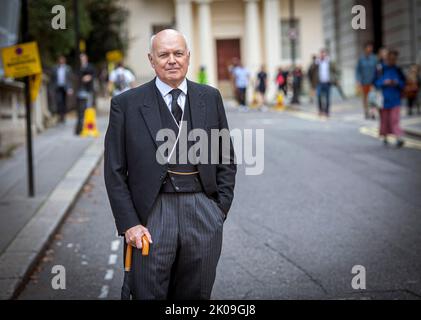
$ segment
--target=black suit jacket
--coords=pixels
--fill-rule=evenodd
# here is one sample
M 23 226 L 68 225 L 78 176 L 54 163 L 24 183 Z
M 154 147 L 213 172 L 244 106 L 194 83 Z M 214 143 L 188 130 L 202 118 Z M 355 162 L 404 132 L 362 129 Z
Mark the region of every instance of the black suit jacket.
M 164 142 L 156 141 L 156 134 L 162 127 L 154 79 L 143 85 L 125 92 L 111 99 L 111 106 L 109 123 L 105 138 L 104 173 L 106 188 L 119 235 L 124 233 L 128 229 L 139 224 L 145 225 L 150 211 L 158 194 L 167 170 L 167 165 L 160 164 L 156 159 L 157 148 Z M 192 123 L 192 128 L 199 128 L 207 130 L 210 134 L 210 129 L 229 129 L 221 95 L 218 90 L 212 87 L 195 83 L 187 80 Z M 230 164 L 211 164 L 211 162 L 198 164 L 198 169 L 204 190 L 209 197 L 213 198 L 224 213 L 228 214 L 233 198 L 236 169 L 234 150 L 230 139 Z

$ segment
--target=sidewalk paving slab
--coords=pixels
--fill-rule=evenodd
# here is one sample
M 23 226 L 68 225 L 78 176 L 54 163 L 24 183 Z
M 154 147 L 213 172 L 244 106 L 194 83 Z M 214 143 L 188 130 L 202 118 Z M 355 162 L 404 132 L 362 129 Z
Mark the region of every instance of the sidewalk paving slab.
M 77 198 L 85 183 L 103 156 L 103 137 L 106 129 L 107 117 L 97 118 L 97 124 L 101 133 L 101 138 L 81 138 L 73 135 L 74 121 L 70 120 L 66 125 L 54 127 L 34 139 L 36 196 L 32 198 L 27 198 L 26 155 L 24 146 L 20 147 L 11 159 L 4 159 L 0 161 L 0 230 L 2 235 L 0 241 L 0 299 L 13 299 L 18 293 L 23 284 L 40 257 L 65 216 Z

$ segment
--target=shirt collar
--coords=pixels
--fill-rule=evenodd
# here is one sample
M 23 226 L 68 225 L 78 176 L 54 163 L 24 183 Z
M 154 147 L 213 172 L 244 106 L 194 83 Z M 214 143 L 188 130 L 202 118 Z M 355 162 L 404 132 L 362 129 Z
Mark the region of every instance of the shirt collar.
M 162 96 L 164 97 L 170 93 L 170 91 L 174 89 L 172 87 L 165 83 L 157 77 L 156 78 L 155 83 Z M 183 95 L 187 95 L 187 81 L 185 77 L 182 83 L 177 87 L 185 94 Z

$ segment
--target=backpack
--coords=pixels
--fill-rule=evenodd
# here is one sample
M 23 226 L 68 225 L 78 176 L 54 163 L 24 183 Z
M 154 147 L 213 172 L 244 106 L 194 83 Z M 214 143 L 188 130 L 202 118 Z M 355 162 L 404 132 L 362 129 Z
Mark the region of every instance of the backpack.
M 114 85 L 115 89 L 121 91 L 127 88 L 128 86 L 124 72 L 119 72 L 121 73 L 117 74 L 116 81 L 115 80 Z
M 283 75 L 281 74 L 283 73 L 279 73 L 277 77 L 276 82 L 278 85 L 283 85 L 285 83 L 285 79 Z

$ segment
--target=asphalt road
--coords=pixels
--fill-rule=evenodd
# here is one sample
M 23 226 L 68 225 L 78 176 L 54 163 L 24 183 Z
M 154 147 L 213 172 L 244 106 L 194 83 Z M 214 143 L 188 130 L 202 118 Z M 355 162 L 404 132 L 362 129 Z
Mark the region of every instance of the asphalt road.
M 219 299 L 421 299 L 421 151 L 415 148 L 398 149 L 383 146 L 380 140 L 360 132 L 360 127 L 375 127 L 376 123 L 361 120 L 358 114 L 342 113 L 325 122 L 307 113 L 247 112 L 228 111 L 230 128 L 264 129 L 264 172 L 256 176 L 245 175 L 245 165 L 239 165 L 234 201 L 224 228 L 224 244 L 212 297 Z M 42 261 L 21 294 L 19 299 L 119 299 L 123 273 L 122 252 L 122 240 L 117 238 L 103 180 L 101 163 L 85 188 Z M 66 272 L 66 290 L 52 290 L 51 281 L 55 275 L 51 273 L 53 265 L 64 265 Z M 355 265 L 364 266 L 366 271 L 366 290 L 354 290 L 351 285 L 354 275 L 350 272 Z

